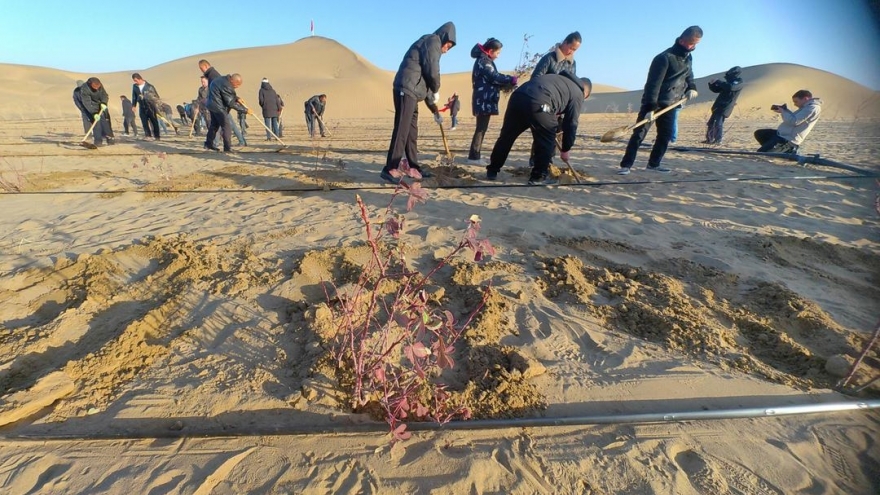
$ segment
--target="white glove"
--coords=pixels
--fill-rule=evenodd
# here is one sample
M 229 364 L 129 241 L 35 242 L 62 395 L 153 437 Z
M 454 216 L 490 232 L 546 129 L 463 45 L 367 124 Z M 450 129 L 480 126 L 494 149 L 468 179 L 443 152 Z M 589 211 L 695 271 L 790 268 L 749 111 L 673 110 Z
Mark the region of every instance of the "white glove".
M 692 90 L 687 90 L 684 96 L 688 100 L 694 99 L 698 96 L 698 92 L 696 90 L 690 89 Z
M 436 92 L 432 94 L 432 100 L 431 100 L 433 104 L 437 104 L 440 100 L 440 97 L 439 92 Z
M 442 114 L 441 116 L 439 112 L 433 114 L 434 117 L 434 121 L 438 124 L 442 125 L 443 121 L 443 119 Z
M 654 121 L 655 119 L 654 113 L 653 111 L 649 111 L 645 116 L 644 118 L 650 123 Z

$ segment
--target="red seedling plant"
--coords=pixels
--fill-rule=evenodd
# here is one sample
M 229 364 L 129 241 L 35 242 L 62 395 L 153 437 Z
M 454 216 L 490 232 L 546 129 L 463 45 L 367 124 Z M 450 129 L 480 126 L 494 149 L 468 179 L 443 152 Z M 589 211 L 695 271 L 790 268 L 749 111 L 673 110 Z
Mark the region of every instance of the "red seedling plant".
M 399 167 L 390 173 L 400 179 L 381 220 L 373 220 L 361 197 L 356 199 L 371 254 L 352 290 L 331 306 L 336 327 L 333 355 L 340 370 L 350 370 L 351 408 L 356 411 L 370 411 L 381 416 L 389 424 L 393 442 L 409 438 L 406 421 L 435 421 L 439 423 L 470 418 L 470 410 L 454 400 L 440 379 L 442 371 L 455 367 L 455 355 L 465 329 L 484 305 L 488 292 L 487 287 L 482 299 L 462 322 L 458 322 L 450 311 L 441 307 L 441 302 L 429 295 L 431 278 L 453 258 L 466 250 L 474 252 L 474 262 L 495 254 L 488 240 L 478 238 L 481 220 L 475 215 L 468 220 L 463 237 L 452 251 L 424 274 L 409 266 L 400 237 L 404 230 L 405 216 L 394 213 L 393 204 L 398 195 L 407 195 L 406 211 L 427 200 L 428 193 L 417 180 L 422 176 L 403 159 Z

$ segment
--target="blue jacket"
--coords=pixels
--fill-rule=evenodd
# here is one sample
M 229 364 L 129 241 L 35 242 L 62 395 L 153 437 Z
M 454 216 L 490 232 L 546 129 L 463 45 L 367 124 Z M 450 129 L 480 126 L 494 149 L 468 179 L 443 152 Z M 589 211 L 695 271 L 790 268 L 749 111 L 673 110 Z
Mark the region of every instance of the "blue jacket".
M 482 49 L 482 45 L 478 43 L 471 49 L 471 57 L 476 59 L 472 71 L 472 83 L 473 87 L 472 100 L 472 110 L 474 115 L 499 115 L 498 105 L 500 97 L 500 90 L 502 86 L 513 85 L 514 77 L 502 74 L 498 72 L 495 64 Z

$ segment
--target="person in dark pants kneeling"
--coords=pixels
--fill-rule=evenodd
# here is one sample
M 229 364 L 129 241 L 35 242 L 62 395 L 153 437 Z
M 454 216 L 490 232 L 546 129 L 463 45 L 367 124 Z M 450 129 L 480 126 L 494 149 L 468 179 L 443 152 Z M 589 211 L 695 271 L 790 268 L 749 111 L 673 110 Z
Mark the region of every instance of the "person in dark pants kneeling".
M 530 80 L 512 93 L 504 117 L 501 132 L 492 152 L 487 170 L 487 180 L 495 180 L 518 136 L 528 129 L 532 130 L 534 157 L 532 169 L 528 185 L 546 185 L 554 183 L 548 177 L 550 163 L 555 150 L 557 129 L 563 132 L 560 158 L 566 162 L 569 158 L 569 153 L 574 143 L 583 101 L 589 97 L 592 87 L 591 81 L 587 78 L 578 78 L 564 71 L 560 74 L 549 74 Z

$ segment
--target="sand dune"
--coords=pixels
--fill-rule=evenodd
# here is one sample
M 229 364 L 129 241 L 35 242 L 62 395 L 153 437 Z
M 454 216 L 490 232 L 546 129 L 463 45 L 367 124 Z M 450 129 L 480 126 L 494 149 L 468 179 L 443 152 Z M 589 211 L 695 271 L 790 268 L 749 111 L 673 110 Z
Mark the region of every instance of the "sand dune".
M 329 38 L 308 37 L 293 43 L 274 46 L 228 50 L 190 56 L 152 67 L 95 75 L 101 78 L 111 96 L 111 109 L 118 115 L 118 95 L 131 93 L 131 73 L 137 71 L 157 87 L 164 100 L 174 105 L 194 99 L 199 85 L 198 59 L 207 58 L 223 73 L 240 72 L 246 81 L 238 93 L 250 104 L 255 106 L 260 80 L 266 76 L 288 105 L 288 112 L 299 115 L 302 102 L 314 94 L 328 93 L 328 119 L 383 117 L 392 115 L 391 84 L 394 73 L 377 67 L 350 49 Z M 806 87 L 825 100 L 824 119 L 880 118 L 880 93 L 828 72 L 797 65 L 779 63 L 744 68 L 743 75 L 746 84 L 737 109 L 741 116 L 764 116 L 770 104 L 788 101 L 795 90 Z M 0 64 L 0 97 L 5 101 L 0 113 L 2 121 L 78 115 L 69 97 L 76 80 L 91 76 L 46 68 Z M 587 74 L 595 82 L 594 94 L 584 110 L 591 113 L 626 112 L 628 108 L 637 109 L 641 93 L 601 84 L 602 74 Z M 443 74 L 441 97 L 446 98 L 454 92 L 459 93 L 464 104 L 462 115 L 470 115 L 471 82 L 469 73 Z M 708 81 L 724 74 L 714 74 L 698 79 L 699 99 L 687 108 L 688 112 L 707 113 L 715 95 L 708 90 Z
M 780 63 L 743 67 L 744 86 L 738 101 L 734 116 L 759 118 L 773 115 L 768 108 L 772 104 L 791 103 L 791 94 L 800 89 L 809 89 L 815 96 L 823 99 L 823 120 L 880 119 L 880 92 L 874 91 L 855 82 L 832 73 L 800 65 Z M 638 111 L 642 90 L 597 95 L 589 100 L 586 111 L 590 113 L 625 112 L 630 108 L 633 112 Z M 717 95 L 708 90 L 708 82 L 713 79 L 721 79 L 725 73 L 718 73 L 696 79 L 699 97 L 687 106 L 684 111 L 693 114 L 708 114 Z

